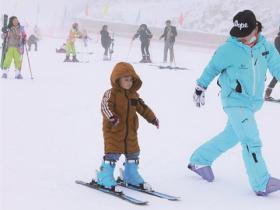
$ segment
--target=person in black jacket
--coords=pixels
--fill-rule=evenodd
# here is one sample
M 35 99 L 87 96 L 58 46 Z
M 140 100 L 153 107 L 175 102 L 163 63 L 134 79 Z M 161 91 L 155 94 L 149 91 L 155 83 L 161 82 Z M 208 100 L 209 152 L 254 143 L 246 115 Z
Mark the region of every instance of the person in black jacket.
M 176 27 L 171 25 L 171 21 L 169 20 L 166 21 L 166 26 L 164 30 L 164 32 L 160 37 L 161 40 L 163 37 L 165 42 L 164 47 L 164 57 L 163 62 L 166 63 L 167 61 L 167 57 L 168 51 L 169 49 L 170 57 L 170 63 L 173 63 L 174 59 L 174 48 L 175 39 L 177 35 L 177 31 Z
M 277 80 L 274 76 L 273 78 L 269 84 L 265 92 L 265 100 L 269 100 L 274 99 L 270 96 L 271 94 L 273 89 L 276 85 L 278 81 Z M 279 53 L 280 53 L 280 30 L 277 36 L 274 41 L 275 46 Z
M 107 25 L 103 25 L 101 32 L 100 30 L 101 38 L 101 43 L 103 47 L 105 50 L 103 58 L 103 60 L 110 60 L 109 57 L 109 49 L 112 42 L 112 38 L 110 36 L 108 31 L 108 27 Z
M 141 48 L 142 56 L 142 60 L 140 60 L 140 63 L 151 63 L 149 48 L 150 44 L 150 39 L 152 38 L 152 34 L 148 28 L 146 24 L 141 24 L 135 35 L 134 35 L 132 40 L 134 40 L 139 37 L 139 38 L 141 42 Z

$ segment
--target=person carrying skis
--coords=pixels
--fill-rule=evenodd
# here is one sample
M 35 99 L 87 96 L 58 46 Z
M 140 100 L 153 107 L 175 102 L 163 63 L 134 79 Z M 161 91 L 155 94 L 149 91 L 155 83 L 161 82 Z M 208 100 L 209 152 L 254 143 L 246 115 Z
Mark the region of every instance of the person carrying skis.
M 113 174 L 114 172 L 116 161 L 118 161 L 121 155 L 124 154 L 126 158 L 124 165 L 125 169 L 122 175 L 125 183 L 130 184 L 137 187 L 144 188 L 148 187 L 144 180 L 139 174 L 138 169 L 140 149 L 138 143 L 137 133 L 138 125 L 138 118 L 137 113 L 146 119 L 150 123 L 159 128 L 159 122 L 152 110 L 146 105 L 137 92 L 141 88 L 142 82 L 131 64 L 124 62 L 119 62 L 114 68 L 111 75 L 111 82 L 112 88 L 106 91 L 103 97 L 101 105 L 101 109 L 103 117 L 103 131 L 105 150 L 105 154 L 103 158 L 103 162 L 97 175 L 97 180 L 94 180 L 101 186 L 113 190 L 117 184 Z
M 6 51 L 4 58 L 2 78 L 6 79 L 8 76 L 8 72 L 12 62 L 14 59 L 15 68 L 16 72 L 15 79 L 22 79 L 21 71 L 22 61 L 22 56 L 24 52 L 24 46 L 26 42 L 26 34 L 23 26 L 21 26 L 17 18 L 18 17 L 13 16 L 9 18 L 9 20 L 8 27 L 2 29 L 3 35 L 1 36 L 6 37 L 7 48 Z
M 152 62 L 150 58 L 149 45 L 150 47 L 150 41 L 153 36 L 149 29 L 148 28 L 146 24 L 141 24 L 135 35 L 133 36 L 132 40 L 134 40 L 139 37 L 140 41 L 141 41 L 141 45 L 142 59 L 141 58 L 140 63 L 150 63 Z
M 274 99 L 271 96 L 271 94 L 273 89 L 276 85 L 278 81 L 274 76 L 273 78 L 269 84 L 265 92 L 265 100 L 269 100 Z M 279 53 L 280 53 L 280 32 L 279 30 L 278 34 L 274 40 L 274 44 Z
M 171 21 L 169 20 L 166 21 L 166 26 L 164 30 L 164 32 L 160 37 L 160 39 L 164 38 L 164 54 L 163 63 L 167 63 L 167 57 L 168 51 L 169 49 L 170 57 L 170 63 L 173 63 L 174 59 L 174 49 L 175 39 L 177 35 L 177 31 L 176 27 L 171 25 Z
M 268 68 L 273 76 L 279 80 L 280 78 L 280 58 L 279 54 L 273 45 L 267 41 L 261 33 L 262 29 L 262 24 L 256 18 L 253 12 L 249 10 L 244 10 L 236 14 L 233 19 L 233 26 L 230 32 L 231 35 L 225 43 L 217 49 L 211 60 L 198 80 L 193 97 L 195 105 L 199 107 L 205 104 L 205 92 L 210 83 L 215 77 L 219 75 L 218 83 L 221 88 L 221 98 L 224 110 L 228 117 L 228 121 L 225 130 L 201 146 L 192 154 L 188 168 L 199 175 L 208 182 L 214 181 L 214 175 L 211 167 L 214 161 L 222 154 L 239 143 L 241 144 L 243 158 L 251 186 L 256 195 L 261 196 L 265 196 L 275 191 L 280 190 L 280 180 L 272 177 L 269 173 L 262 155 L 262 145 L 255 117 L 255 113 L 260 110 L 264 102 L 263 95 L 264 90 L 266 73 Z
M 73 23 L 72 27 L 69 34 L 66 44 L 66 57 L 64 61 L 65 62 L 79 62 L 79 61 L 76 56 L 75 42 L 77 38 L 82 38 L 82 34 L 79 30 L 79 26 L 78 23 Z M 72 53 L 72 60 L 70 60 L 70 56 Z
M 113 40 L 109 34 L 108 30 L 108 26 L 107 25 L 103 25 L 102 28 L 101 32 L 100 30 L 101 37 L 101 41 L 102 47 L 106 50 L 104 51 L 103 60 L 105 61 L 110 60 L 109 53 L 109 49 Z

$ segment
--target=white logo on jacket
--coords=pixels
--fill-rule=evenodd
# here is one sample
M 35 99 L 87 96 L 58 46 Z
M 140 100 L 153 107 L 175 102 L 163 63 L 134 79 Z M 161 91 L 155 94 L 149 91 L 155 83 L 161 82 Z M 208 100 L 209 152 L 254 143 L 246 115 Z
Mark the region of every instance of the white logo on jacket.
M 234 20 L 234 27 L 238 27 L 240 31 L 241 30 L 244 28 L 248 28 L 248 23 L 239 23 L 237 19 L 235 22 Z

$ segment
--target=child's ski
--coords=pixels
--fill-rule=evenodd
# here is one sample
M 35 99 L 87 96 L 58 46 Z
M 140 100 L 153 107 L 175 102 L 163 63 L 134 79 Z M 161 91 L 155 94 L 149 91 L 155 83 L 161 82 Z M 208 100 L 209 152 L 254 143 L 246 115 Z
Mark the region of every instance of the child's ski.
M 75 181 L 76 183 L 90 188 L 95 189 L 102 192 L 106 193 L 119 198 L 123 200 L 127 201 L 134 204 L 141 205 L 146 205 L 149 203 L 146 201 L 142 201 L 134 198 L 127 195 L 122 192 L 113 191 L 105 188 L 100 187 L 96 182 L 87 183 L 82 181 Z
M 126 185 L 120 177 L 117 180 L 118 185 L 126 188 L 140 192 L 141 192 L 154 196 L 165 199 L 172 201 L 178 201 L 179 199 L 179 197 L 177 197 L 169 195 L 162 193 L 152 190 L 147 190 L 140 188 L 136 186 L 130 185 Z

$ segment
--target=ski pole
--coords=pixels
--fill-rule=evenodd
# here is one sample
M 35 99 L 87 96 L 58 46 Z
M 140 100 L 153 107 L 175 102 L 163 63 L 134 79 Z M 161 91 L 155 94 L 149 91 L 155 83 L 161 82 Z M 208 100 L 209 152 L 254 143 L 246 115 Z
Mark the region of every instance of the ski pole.
M 34 79 L 32 73 L 30 62 L 28 51 L 25 43 L 24 46 L 25 48 L 28 61 L 29 68 L 31 79 L 32 81 Z
M 175 66 L 176 67 L 177 66 L 176 63 L 175 55 L 174 44 L 173 46 L 173 58 Z
M 21 59 L 20 63 L 21 61 L 20 66 L 20 70 L 21 72 L 23 61 L 23 57 L 24 51 L 21 55 Z
M 110 56 L 110 60 L 112 60 L 112 55 L 114 51 L 114 31 L 112 34 L 111 43 L 109 49 Z
M 152 54 L 153 56 L 151 41 L 149 44 L 149 48 L 148 49 L 150 53 L 150 59 L 152 59 Z

